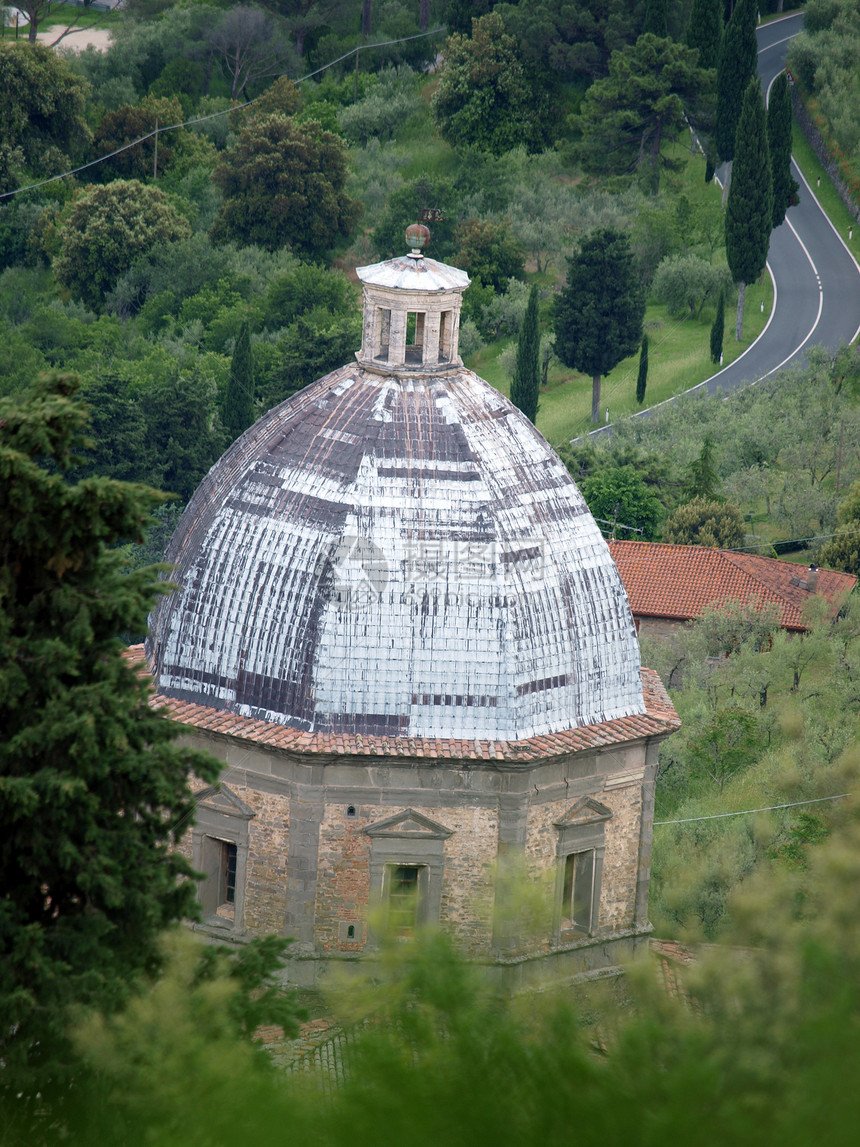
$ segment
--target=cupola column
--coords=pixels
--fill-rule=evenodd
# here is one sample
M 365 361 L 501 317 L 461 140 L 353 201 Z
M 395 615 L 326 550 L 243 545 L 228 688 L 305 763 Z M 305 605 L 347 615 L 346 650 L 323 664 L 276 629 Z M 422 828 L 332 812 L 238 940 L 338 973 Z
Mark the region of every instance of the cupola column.
M 390 338 L 388 360 L 389 367 L 404 366 L 406 358 L 406 342 L 407 314 L 405 310 L 392 308 L 390 318 Z

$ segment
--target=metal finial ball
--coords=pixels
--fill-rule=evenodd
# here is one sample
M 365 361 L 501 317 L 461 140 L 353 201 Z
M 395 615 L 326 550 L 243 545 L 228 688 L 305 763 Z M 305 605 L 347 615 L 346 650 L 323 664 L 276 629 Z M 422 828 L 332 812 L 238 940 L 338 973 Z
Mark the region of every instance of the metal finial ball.
M 407 244 L 412 250 L 421 250 L 428 245 L 430 238 L 430 231 L 424 224 L 416 223 L 411 225 L 406 229 L 405 236 Z

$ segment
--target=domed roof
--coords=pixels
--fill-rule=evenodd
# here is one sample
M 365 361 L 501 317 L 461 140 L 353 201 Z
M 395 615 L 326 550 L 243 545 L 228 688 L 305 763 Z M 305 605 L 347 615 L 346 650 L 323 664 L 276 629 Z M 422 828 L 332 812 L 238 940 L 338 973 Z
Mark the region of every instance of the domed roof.
M 208 475 L 189 504 L 166 554 L 181 590 L 163 599 L 154 614 L 147 654 L 160 694 L 312 731 L 427 737 L 516 740 L 644 712 L 638 646 L 625 592 L 605 542 L 566 468 L 527 419 L 487 383 L 462 366 L 419 376 L 388 374 L 356 364 L 338 369 L 272 410 L 235 442 Z
M 607 546 L 566 468 L 529 421 L 506 399 L 462 364 L 457 348 L 461 297 L 469 282 L 466 273 L 425 258 L 416 248 L 409 255 L 357 270 L 365 294 L 362 343 L 354 362 L 317 381 L 264 416 L 227 451 L 194 494 L 166 551 L 181 590 L 161 600 L 152 617 L 146 656 L 161 695 L 317 733 L 513 742 L 645 712 L 636 635 L 626 595 Z

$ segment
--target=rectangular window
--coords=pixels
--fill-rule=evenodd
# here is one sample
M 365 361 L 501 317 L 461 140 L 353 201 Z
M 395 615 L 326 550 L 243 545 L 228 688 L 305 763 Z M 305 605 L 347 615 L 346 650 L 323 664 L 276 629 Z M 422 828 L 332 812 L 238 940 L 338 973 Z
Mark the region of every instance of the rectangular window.
M 569 854 L 565 859 L 564 881 L 562 900 L 562 918 L 575 928 L 587 932 L 592 932 L 594 900 L 594 849 L 584 852 Z
M 412 936 L 418 920 L 419 912 L 419 866 L 405 865 L 388 865 L 386 870 L 387 886 L 388 927 L 391 933 L 398 936 Z
M 236 895 L 236 878 L 238 849 L 235 843 L 212 837 L 204 836 L 202 844 L 202 865 L 205 875 L 200 887 L 200 898 L 205 916 L 222 916 L 230 919 L 234 910 Z
M 222 903 L 235 904 L 237 852 L 237 846 L 232 843 L 221 841 L 221 870 L 220 889 L 222 896 Z

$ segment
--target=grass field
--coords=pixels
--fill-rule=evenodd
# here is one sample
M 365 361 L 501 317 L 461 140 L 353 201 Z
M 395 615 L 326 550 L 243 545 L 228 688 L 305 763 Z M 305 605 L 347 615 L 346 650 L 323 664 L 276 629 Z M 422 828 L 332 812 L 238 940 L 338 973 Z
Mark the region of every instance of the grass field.
M 715 373 L 718 368 L 711 362 L 709 350 L 710 329 L 714 316 L 714 306 L 705 307 L 699 318 L 672 318 L 663 304 L 651 303 L 647 308 L 644 328 L 649 337 L 649 372 L 644 406 L 651 406 L 691 388 Z M 548 387 L 542 389 L 537 424 L 544 436 L 556 446 L 594 429 L 590 421 L 592 380 L 556 362 L 550 370 Z M 742 342 L 734 341 L 736 294 L 727 298 L 724 346 L 724 366 L 738 358 L 761 333 L 769 317 L 773 300 L 772 284 L 767 274 L 762 283 L 747 288 Z M 601 394 L 601 420 L 605 419 L 607 406 L 611 422 L 640 410 L 635 399 L 639 352 L 621 363 L 603 379 Z M 705 160 L 700 154 L 691 155 L 686 144 L 674 146 L 675 157 L 686 161 L 679 178 L 679 190 L 693 203 L 721 197 L 718 185 L 704 183 Z M 490 344 L 469 360 L 469 366 L 508 396 L 510 382 L 498 360 L 508 343 Z M 724 260 L 722 250 L 714 258 Z
M 671 318 L 662 304 L 652 304 L 646 309 L 645 330 L 649 337 L 649 368 L 645 405 L 650 406 L 680 393 L 713 374 L 717 368 L 710 361 L 709 335 L 715 309 L 706 307 L 698 320 Z M 551 443 L 559 445 L 594 428 L 590 422 L 592 389 L 591 379 L 556 363 L 549 373 L 549 384 L 541 393 L 537 426 Z M 760 334 L 770 313 L 773 297 L 772 285 L 768 276 L 764 282 L 747 288 L 743 342 L 734 341 L 734 300 L 727 302 L 724 366 L 738 357 Z M 601 419 L 609 406 L 610 420 L 616 420 L 640 410 L 635 400 L 639 353 L 624 361 L 603 380 L 601 395 Z M 471 368 L 508 396 L 510 383 L 499 363 L 499 356 L 509 343 L 493 343 L 468 361 Z

